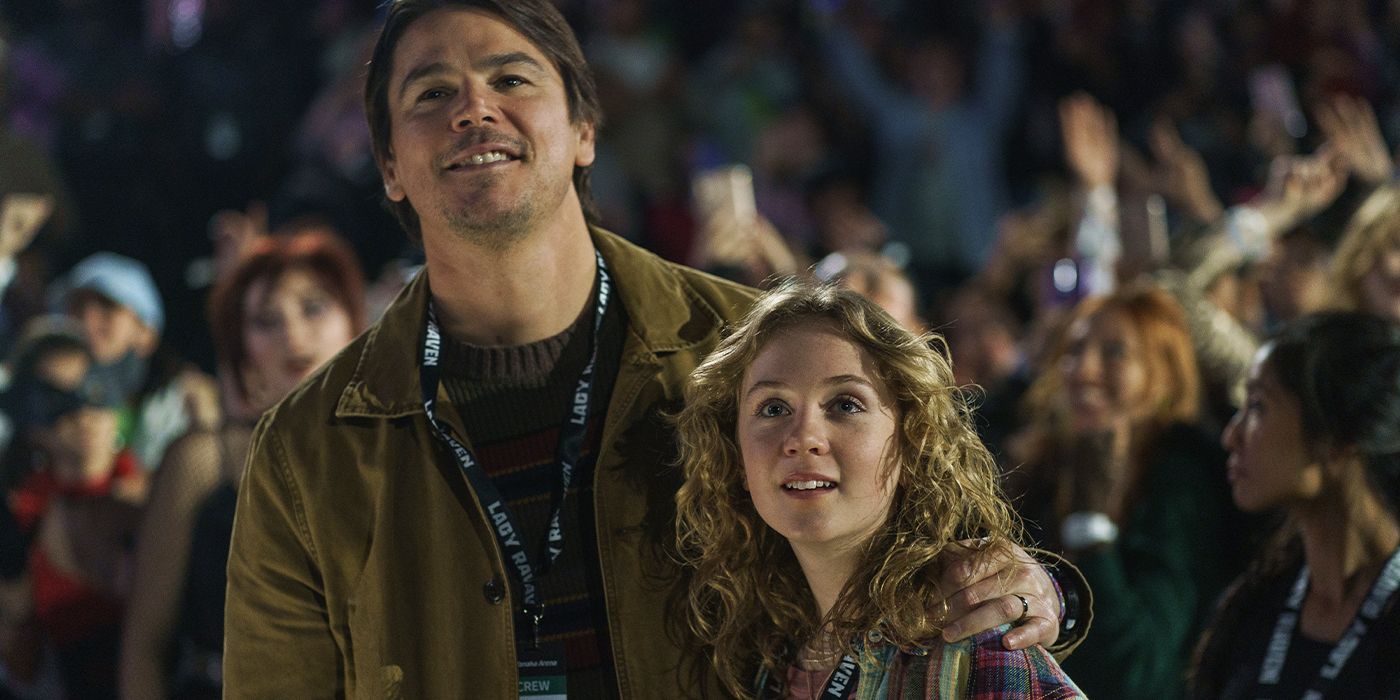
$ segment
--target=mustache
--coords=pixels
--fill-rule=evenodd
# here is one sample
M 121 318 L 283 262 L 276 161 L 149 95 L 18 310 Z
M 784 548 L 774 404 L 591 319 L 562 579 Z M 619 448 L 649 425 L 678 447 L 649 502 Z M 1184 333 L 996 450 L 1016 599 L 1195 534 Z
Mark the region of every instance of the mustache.
M 506 147 L 517 157 L 525 157 L 526 145 L 521 139 L 513 137 L 493 128 L 484 126 L 475 126 L 467 129 L 443 155 L 439 156 L 437 166 L 442 170 L 461 159 L 464 152 L 472 148 L 485 144 L 498 144 Z

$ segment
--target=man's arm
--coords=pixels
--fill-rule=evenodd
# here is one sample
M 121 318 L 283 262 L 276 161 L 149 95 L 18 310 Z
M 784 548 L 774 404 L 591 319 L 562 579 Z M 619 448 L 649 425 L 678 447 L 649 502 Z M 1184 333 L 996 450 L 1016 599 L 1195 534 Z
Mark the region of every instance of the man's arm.
M 302 498 L 279 438 L 265 417 L 255 432 L 239 496 L 229 558 L 225 620 L 224 689 L 226 697 L 321 697 L 344 694 L 341 652 L 330 630 L 318 556 L 307 528 Z
M 1030 552 L 1014 546 L 1010 557 L 988 550 L 969 548 L 960 559 L 945 566 L 940 584 L 944 590 L 957 592 L 946 598 L 948 623 L 944 627 L 944 640 L 956 641 L 1008 623 L 1017 625 L 1004 636 L 1003 643 L 1008 649 L 1023 649 L 1039 643 L 1062 661 L 1083 639 L 1092 619 L 1092 595 L 1087 583 L 1075 567 L 1053 553 L 1037 550 Z M 1025 597 L 1025 607 L 1018 596 Z

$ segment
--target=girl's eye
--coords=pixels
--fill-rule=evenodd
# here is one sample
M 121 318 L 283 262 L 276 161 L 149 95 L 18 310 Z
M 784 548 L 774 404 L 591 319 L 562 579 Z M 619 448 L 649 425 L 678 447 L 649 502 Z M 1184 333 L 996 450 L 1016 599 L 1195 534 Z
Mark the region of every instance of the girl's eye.
M 759 405 L 755 414 L 762 417 L 779 417 L 787 414 L 787 407 L 779 401 L 774 400 L 770 400 Z
M 861 402 L 854 398 L 849 396 L 842 396 L 832 400 L 831 407 L 835 410 L 844 413 L 858 413 L 866 410 Z

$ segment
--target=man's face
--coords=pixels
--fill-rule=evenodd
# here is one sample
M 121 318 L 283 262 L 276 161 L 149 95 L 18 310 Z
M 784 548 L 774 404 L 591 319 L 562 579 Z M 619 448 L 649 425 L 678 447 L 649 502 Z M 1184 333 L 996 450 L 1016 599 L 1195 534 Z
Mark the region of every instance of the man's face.
M 449 231 L 479 245 L 500 249 L 546 221 L 580 207 L 572 182 L 574 167 L 591 165 L 594 157 L 594 126 L 570 123 L 567 95 L 560 74 L 542 52 L 517 31 L 493 15 L 475 10 L 440 10 L 416 21 L 404 31 L 394 51 L 387 89 L 391 153 L 381 165 L 387 196 L 395 202 L 409 201 L 421 220 L 425 241 Z

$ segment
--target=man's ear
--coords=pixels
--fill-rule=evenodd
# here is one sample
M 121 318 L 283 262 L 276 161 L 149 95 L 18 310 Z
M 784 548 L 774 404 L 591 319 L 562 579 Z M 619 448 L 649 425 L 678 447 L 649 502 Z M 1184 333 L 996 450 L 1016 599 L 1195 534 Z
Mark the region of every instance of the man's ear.
M 392 152 L 378 160 L 378 166 L 383 180 L 385 195 L 390 201 L 401 202 L 405 200 L 406 196 L 397 175 L 396 164 Z
M 591 122 L 582 122 L 578 126 L 579 143 L 575 163 L 579 167 L 587 167 L 593 164 L 596 156 L 596 126 Z

